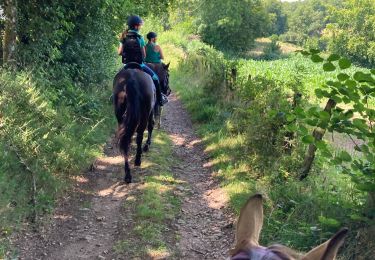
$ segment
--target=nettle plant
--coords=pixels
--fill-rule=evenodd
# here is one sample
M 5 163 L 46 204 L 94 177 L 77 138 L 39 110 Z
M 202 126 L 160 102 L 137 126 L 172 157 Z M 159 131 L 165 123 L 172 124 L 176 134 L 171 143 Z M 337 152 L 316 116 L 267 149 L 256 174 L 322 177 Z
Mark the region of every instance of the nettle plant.
M 360 191 L 368 193 L 368 203 L 371 208 L 375 206 L 375 132 L 374 128 L 375 112 L 375 69 L 358 71 L 348 70 L 351 66 L 351 62 L 346 58 L 333 54 L 325 58 L 320 55 L 319 51 L 311 49 L 310 51 L 301 51 L 302 54 L 309 57 L 314 63 L 322 63 L 323 70 L 327 72 L 332 72 L 332 76 L 321 86 L 315 90 L 315 94 L 318 100 L 317 105 L 313 105 L 306 109 L 301 106 L 297 107 L 287 115 L 287 130 L 295 132 L 300 136 L 302 142 L 308 145 L 300 173 L 300 180 L 304 179 L 309 175 L 315 156 L 316 149 L 319 149 L 321 156 L 326 157 L 330 163 L 341 167 L 343 173 L 349 175 Z M 327 131 L 340 133 L 349 141 L 353 143 L 354 149 L 359 152 L 352 156 L 348 151 L 343 150 L 332 153 L 327 142 L 323 139 L 324 135 Z M 323 103 L 327 99 L 324 109 L 318 105 Z M 310 133 L 311 128 L 315 129 Z

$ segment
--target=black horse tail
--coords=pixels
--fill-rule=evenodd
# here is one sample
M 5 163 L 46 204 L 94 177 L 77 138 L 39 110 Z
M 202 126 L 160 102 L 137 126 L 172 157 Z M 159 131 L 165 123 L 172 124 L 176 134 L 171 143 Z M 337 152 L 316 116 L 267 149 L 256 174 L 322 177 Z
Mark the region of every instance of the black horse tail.
M 118 133 L 120 150 L 123 152 L 127 152 L 131 143 L 131 139 L 135 132 L 140 122 L 141 116 L 140 104 L 141 102 L 141 96 L 139 92 L 139 89 L 135 80 L 133 79 L 127 79 L 125 90 L 126 92 L 127 105 L 125 113 L 123 116 L 123 123 L 122 123 Z

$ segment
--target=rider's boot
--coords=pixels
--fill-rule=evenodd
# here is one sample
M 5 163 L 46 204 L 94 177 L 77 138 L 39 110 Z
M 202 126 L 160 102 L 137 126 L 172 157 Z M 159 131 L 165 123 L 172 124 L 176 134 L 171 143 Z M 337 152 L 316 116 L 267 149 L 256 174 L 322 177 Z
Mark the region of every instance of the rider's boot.
M 168 101 L 163 98 L 161 91 L 160 84 L 158 80 L 154 80 L 155 87 L 156 89 L 156 93 L 157 103 L 161 106 L 165 105 L 164 104 L 168 102 Z

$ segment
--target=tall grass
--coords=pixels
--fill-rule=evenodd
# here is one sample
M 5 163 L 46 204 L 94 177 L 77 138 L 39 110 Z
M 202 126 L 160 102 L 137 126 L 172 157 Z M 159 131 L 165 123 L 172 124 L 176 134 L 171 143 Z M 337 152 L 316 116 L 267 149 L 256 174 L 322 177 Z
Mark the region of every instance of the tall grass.
M 89 166 L 92 159 L 101 152 L 101 145 L 105 142 L 112 127 L 113 119 L 109 101 L 110 91 L 109 85 L 86 90 L 70 84 L 60 88 L 39 75 L 34 73 L 20 72 L 11 72 L 3 70 L 0 73 L 0 144 L 1 151 L 0 160 L 0 232 L 7 237 L 26 217 L 36 222 L 35 216 L 40 216 L 52 210 L 58 194 L 69 189 L 70 176 L 78 173 Z M 0 256 L 5 253 L 0 251 Z

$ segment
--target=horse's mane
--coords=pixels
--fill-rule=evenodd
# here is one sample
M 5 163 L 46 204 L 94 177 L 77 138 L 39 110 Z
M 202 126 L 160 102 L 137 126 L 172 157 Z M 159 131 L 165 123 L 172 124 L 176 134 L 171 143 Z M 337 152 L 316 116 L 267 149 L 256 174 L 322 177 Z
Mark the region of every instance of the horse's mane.
M 232 257 L 232 259 L 239 260 L 298 260 L 302 258 L 300 254 L 293 250 L 285 246 L 277 244 L 270 246 L 266 248 L 261 247 L 256 248 L 252 248 L 250 247 L 246 249 L 241 250 L 240 252 Z
M 279 244 L 275 244 L 270 246 L 267 248 L 269 250 L 278 256 L 280 259 L 285 260 L 296 260 L 301 259 L 302 256 L 300 254 L 293 250 L 285 246 Z

